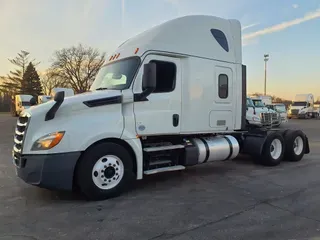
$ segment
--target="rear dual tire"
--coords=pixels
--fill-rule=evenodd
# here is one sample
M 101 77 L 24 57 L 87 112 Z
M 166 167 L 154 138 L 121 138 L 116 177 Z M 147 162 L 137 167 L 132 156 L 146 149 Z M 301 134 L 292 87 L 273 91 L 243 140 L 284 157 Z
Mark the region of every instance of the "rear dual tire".
M 262 152 L 260 159 L 260 163 L 266 166 L 275 166 L 279 164 L 282 160 L 284 156 L 285 143 L 284 139 L 280 133 L 275 132 L 268 135 L 263 147 Z
M 275 132 L 268 135 L 263 147 L 261 156 L 258 158 L 258 162 L 266 166 L 275 166 L 280 164 L 283 159 L 289 161 L 296 162 L 300 161 L 303 157 L 306 149 L 306 139 L 305 135 L 302 131 L 298 130 L 286 130 L 283 135 L 279 133 Z
M 285 158 L 287 161 L 296 162 L 300 161 L 303 157 L 306 149 L 306 139 L 305 135 L 302 131 L 298 130 L 289 130 L 285 132 L 284 137 L 286 144 Z

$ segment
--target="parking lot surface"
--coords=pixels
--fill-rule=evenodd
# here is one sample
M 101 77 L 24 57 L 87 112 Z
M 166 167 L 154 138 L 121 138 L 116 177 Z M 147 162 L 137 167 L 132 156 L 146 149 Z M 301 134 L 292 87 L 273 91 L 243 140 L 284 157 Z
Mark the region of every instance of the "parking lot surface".
M 301 162 L 295 163 L 285 162 L 275 167 L 265 167 L 254 164 L 250 158 L 242 158 L 231 161 L 210 163 L 193 167 L 181 172 L 174 172 L 148 177 L 136 183 L 134 189 L 117 198 L 98 202 L 87 202 L 82 197 L 72 193 L 51 191 L 27 185 L 16 177 L 11 158 L 11 151 L 13 143 L 13 134 L 16 118 L 0 113 L 0 208 L 0 240 L 57 239 L 132 239 L 136 240 L 151 239 L 161 240 L 166 239 L 178 240 L 231 239 L 320 239 L 320 120 L 291 120 L 285 127 L 302 128 L 309 138 L 311 151 Z

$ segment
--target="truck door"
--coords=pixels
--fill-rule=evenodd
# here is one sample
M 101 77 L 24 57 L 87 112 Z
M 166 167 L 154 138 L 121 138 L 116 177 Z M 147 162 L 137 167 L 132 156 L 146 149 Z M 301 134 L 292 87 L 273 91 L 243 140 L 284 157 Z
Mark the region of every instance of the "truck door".
M 156 55 L 147 55 L 142 64 L 135 81 L 133 90 L 135 94 L 142 92 L 142 85 L 143 65 L 150 62 L 155 63 L 157 68 L 157 84 L 155 91 L 148 96 L 146 101 L 134 101 L 134 112 L 136 123 L 136 131 L 138 135 L 156 135 L 177 134 L 180 132 L 181 120 L 181 68 L 180 59 L 176 58 Z
M 234 67 L 232 64 L 222 63 L 218 63 L 220 64 L 215 66 L 215 88 L 213 108 L 210 114 L 210 128 L 217 130 L 227 130 L 234 129 L 235 127 L 237 112 L 235 100 L 237 98 L 233 95 L 237 94 L 237 87 L 239 86 L 234 85 L 233 77 Z

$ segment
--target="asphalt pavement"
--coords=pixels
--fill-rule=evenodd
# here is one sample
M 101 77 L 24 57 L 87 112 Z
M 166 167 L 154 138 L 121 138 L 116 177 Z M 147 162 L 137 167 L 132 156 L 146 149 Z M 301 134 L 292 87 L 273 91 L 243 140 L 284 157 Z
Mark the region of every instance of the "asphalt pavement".
M 75 193 L 51 191 L 28 185 L 16 177 L 11 158 L 11 151 L 13 143 L 13 133 L 16 119 L 6 114 L 0 114 L 0 214 L 0 240 L 17 240 L 84 239 L 89 240 L 104 239 L 165 240 L 163 239 L 178 240 L 251 239 L 255 240 L 270 239 L 320 239 L 320 120 L 291 120 L 285 127 L 302 128 L 309 138 L 311 153 L 298 163 L 285 162 L 275 167 L 265 167 L 254 164 L 250 158 L 241 158 L 231 161 L 210 163 L 193 167 L 181 172 L 174 172 L 154 175 L 137 182 L 133 189 L 117 198 L 98 202 L 88 202 Z

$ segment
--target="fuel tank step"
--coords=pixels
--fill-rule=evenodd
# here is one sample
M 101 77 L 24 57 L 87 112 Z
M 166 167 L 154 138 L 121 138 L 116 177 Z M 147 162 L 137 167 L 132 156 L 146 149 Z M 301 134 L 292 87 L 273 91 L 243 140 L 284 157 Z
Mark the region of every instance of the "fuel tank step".
M 186 147 L 183 145 L 169 145 L 167 146 L 151 147 L 144 148 L 143 150 L 146 152 L 151 152 L 164 151 L 168 150 L 181 149 Z

